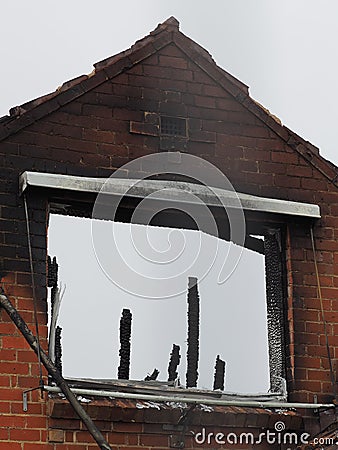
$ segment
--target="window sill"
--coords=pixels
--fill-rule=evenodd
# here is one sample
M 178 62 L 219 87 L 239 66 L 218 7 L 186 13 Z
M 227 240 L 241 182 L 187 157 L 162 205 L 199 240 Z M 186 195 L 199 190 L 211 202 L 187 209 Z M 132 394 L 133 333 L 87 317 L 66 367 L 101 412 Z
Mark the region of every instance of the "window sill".
M 282 420 L 287 430 L 299 430 L 302 426 L 302 417 L 294 411 L 276 410 L 261 408 L 230 406 L 215 406 L 205 405 L 201 402 L 191 405 L 172 402 L 154 402 L 148 401 L 107 398 L 83 397 L 77 397 L 90 417 L 94 420 L 105 422 L 123 422 L 136 423 L 165 424 L 175 426 L 180 423 L 180 419 L 189 412 L 189 426 L 205 426 L 237 428 L 262 428 L 273 429 L 275 422 Z M 74 423 L 79 420 L 70 403 L 56 395 L 49 397 L 49 411 L 51 419 L 65 419 L 62 427 L 68 429 L 74 429 Z

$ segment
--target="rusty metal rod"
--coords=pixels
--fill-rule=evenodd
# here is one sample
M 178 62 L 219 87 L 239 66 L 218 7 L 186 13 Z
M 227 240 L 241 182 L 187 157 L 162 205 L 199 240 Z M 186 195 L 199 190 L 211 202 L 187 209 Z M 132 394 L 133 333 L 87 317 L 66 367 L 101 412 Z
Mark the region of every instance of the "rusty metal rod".
M 67 383 L 53 363 L 41 347 L 36 338 L 32 333 L 25 322 L 5 294 L 2 288 L 0 288 L 0 305 L 7 313 L 18 329 L 36 354 L 40 353 L 41 360 L 47 371 L 52 377 L 73 408 L 76 413 L 84 423 L 88 431 L 96 442 L 101 450 L 112 450 L 109 444 L 108 444 L 99 430 L 83 408 L 69 387 Z

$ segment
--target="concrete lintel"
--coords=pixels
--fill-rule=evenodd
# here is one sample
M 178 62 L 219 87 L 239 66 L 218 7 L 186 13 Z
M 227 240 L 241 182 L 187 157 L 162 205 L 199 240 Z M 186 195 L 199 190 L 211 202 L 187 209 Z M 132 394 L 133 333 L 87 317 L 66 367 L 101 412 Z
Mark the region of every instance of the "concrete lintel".
M 186 203 L 203 203 L 209 206 L 223 206 L 237 209 L 242 207 L 245 211 L 252 211 L 320 219 L 320 210 L 319 205 L 255 196 L 207 186 L 184 182 L 157 180 L 140 180 L 124 178 L 96 178 L 25 171 L 20 177 L 20 190 L 21 194 L 29 187 L 97 193 L 109 194 L 119 196 L 126 196 L 138 198 L 144 198 L 150 195 L 153 200 L 181 202 Z

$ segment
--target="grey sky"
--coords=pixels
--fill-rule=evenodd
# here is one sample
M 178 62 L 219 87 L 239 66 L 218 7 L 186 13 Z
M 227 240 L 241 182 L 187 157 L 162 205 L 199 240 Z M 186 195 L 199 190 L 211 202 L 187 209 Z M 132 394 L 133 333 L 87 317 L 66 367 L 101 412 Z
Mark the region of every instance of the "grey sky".
M 336 118 L 335 110 L 338 94 L 336 88 L 338 27 L 336 23 L 338 15 L 338 4 L 330 0 L 285 0 L 281 1 L 261 0 L 230 0 L 201 2 L 186 0 L 165 2 L 149 0 L 117 3 L 109 1 L 85 2 L 60 0 L 56 3 L 40 0 L 28 2 L 21 0 L 2 4 L 0 23 L 1 46 L 0 55 L 2 65 L 0 91 L 0 115 L 7 114 L 9 108 L 54 90 L 66 80 L 92 71 L 92 64 L 127 48 L 154 29 L 158 23 L 173 15 L 180 21 L 181 30 L 208 50 L 220 66 L 248 85 L 252 97 L 266 107 L 294 131 L 320 148 L 323 156 L 338 164 L 338 157 L 335 146 Z M 106 328 L 118 329 L 118 318 L 115 311 L 108 309 L 102 302 L 107 295 L 118 295 L 103 289 L 103 278 L 92 278 L 77 269 L 71 273 L 71 279 L 88 285 L 87 299 L 81 307 L 67 303 L 67 307 L 74 308 L 73 313 L 64 313 L 83 329 L 81 350 L 65 356 L 80 368 L 82 363 L 88 370 L 87 375 L 98 376 L 94 369 L 107 357 L 110 367 L 105 369 L 105 377 L 113 366 L 111 377 L 115 376 L 115 364 L 111 353 L 116 343 L 107 341 Z M 233 361 L 240 360 L 244 353 L 245 359 L 229 378 L 230 390 L 263 389 L 267 380 L 260 382 L 260 372 L 253 373 L 254 384 L 247 383 L 240 377 L 241 386 L 238 385 L 238 375 L 242 370 L 251 371 L 255 364 L 254 351 L 234 349 Z M 57 233 L 70 233 L 77 249 L 72 249 L 73 261 L 68 253 L 63 256 L 72 268 L 81 262 L 80 250 L 85 245 L 74 238 L 86 236 L 87 231 L 70 231 L 69 226 L 60 223 Z M 225 312 L 217 317 L 230 333 L 218 341 L 241 340 L 232 334 L 230 314 Z M 150 337 L 147 346 L 149 353 L 164 354 L 166 366 L 170 347 L 158 352 L 153 349 L 163 341 Z M 85 309 L 101 326 L 92 330 L 97 339 L 91 339 L 87 321 L 83 314 Z M 253 313 L 238 297 L 233 314 L 246 310 L 248 317 Z M 141 339 L 136 338 L 132 358 L 139 358 L 142 353 Z M 149 358 L 145 369 L 149 371 L 159 364 Z M 62 276 L 67 284 L 67 297 L 73 295 L 66 273 Z M 216 327 L 210 327 L 210 341 L 216 341 Z M 145 311 L 146 306 L 134 306 L 135 328 L 138 309 Z M 210 295 L 207 283 L 201 290 L 201 297 Z M 214 352 L 207 363 L 209 367 L 214 364 L 214 359 L 219 349 Z M 210 374 L 204 374 L 203 383 L 211 385 Z M 60 260 L 63 249 L 53 248 L 51 254 L 57 253 Z M 154 319 L 166 313 L 158 312 L 152 307 Z M 262 328 L 248 330 L 249 335 L 261 332 Z M 127 300 L 122 294 L 121 306 L 126 306 Z M 247 301 L 248 290 L 240 297 Z M 248 340 L 244 336 L 242 346 L 248 345 Z M 261 364 L 264 364 L 264 349 L 261 353 Z M 164 330 L 154 329 L 156 336 Z M 134 332 L 141 337 L 141 328 Z M 89 358 L 84 349 L 91 349 Z M 223 357 L 229 360 L 233 357 L 229 354 Z M 184 340 L 184 332 L 178 339 Z M 249 327 L 249 320 L 243 328 Z M 240 329 L 239 334 L 246 334 Z M 95 309 L 101 305 L 103 309 Z
M 129 307 L 133 313 L 132 338 L 131 379 L 142 379 L 156 367 L 160 372 L 159 379 L 166 380 L 169 355 L 174 343 L 181 346 L 182 361 L 179 370 L 181 381 L 185 384 L 185 363 L 187 328 L 187 313 L 186 290 L 188 275 L 200 278 L 199 288 L 201 304 L 201 316 L 199 386 L 211 388 L 216 355 L 220 354 L 227 362 L 226 388 L 231 391 L 244 392 L 265 392 L 268 388 L 268 369 L 263 257 L 251 251 L 244 251 L 237 268 L 224 284 L 219 284 L 218 280 L 227 251 L 227 243 L 219 240 L 219 248 L 215 251 L 216 239 L 196 232 L 185 233 L 186 241 L 183 246 L 180 238 L 169 235 L 170 229 L 150 229 L 150 243 L 159 251 L 165 251 L 168 246 L 168 236 L 172 245 L 171 254 L 184 253 L 177 260 L 160 267 L 148 264 L 152 272 L 147 275 L 154 278 L 174 273 L 178 291 L 184 293 L 168 299 L 152 299 L 132 296 L 127 290 L 140 290 L 139 294 L 143 293 L 145 282 L 141 280 L 137 286 L 119 283 L 124 289 L 117 288 L 98 266 L 90 240 L 91 228 L 89 220 L 59 216 L 51 216 L 49 248 L 51 256 L 57 254 L 60 265 L 60 280 L 67 285 L 61 309 L 60 324 L 63 328 L 64 343 L 63 347 L 65 372 L 69 376 L 105 378 L 115 378 L 117 373 L 119 343 L 118 339 L 119 319 L 123 307 Z M 111 253 L 111 279 L 118 271 L 123 257 L 128 259 L 133 269 L 142 274 L 147 274 L 147 263 L 144 258 L 150 254 L 137 243 L 141 256 L 137 257 L 129 236 L 128 225 L 119 223 L 114 237 L 121 243 L 118 252 L 111 252 L 111 246 L 106 242 L 106 247 Z M 157 289 L 156 294 L 165 296 L 168 291 L 167 282 L 164 278 L 162 291 Z M 201 249 L 197 251 L 200 236 L 202 238 Z M 131 271 L 129 277 L 132 283 L 133 277 Z

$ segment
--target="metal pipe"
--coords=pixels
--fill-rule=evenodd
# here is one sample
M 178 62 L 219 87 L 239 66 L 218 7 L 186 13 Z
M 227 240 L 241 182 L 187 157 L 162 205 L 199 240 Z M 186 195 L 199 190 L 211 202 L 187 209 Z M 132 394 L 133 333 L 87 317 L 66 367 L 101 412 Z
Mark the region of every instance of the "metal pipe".
M 264 402 L 260 401 L 248 401 L 242 400 L 238 401 L 207 398 L 198 398 L 169 395 L 157 395 L 133 393 L 129 393 L 123 392 L 76 388 L 71 388 L 72 392 L 77 395 L 86 395 L 91 396 L 130 399 L 150 401 L 168 402 L 199 403 L 207 405 L 228 406 L 235 406 L 267 408 L 292 408 L 309 409 L 330 408 L 334 408 L 335 404 L 300 403 L 292 403 L 280 401 L 268 401 Z M 44 386 L 44 389 L 48 392 L 59 393 L 61 392 L 58 387 L 48 386 Z
M 41 361 L 46 369 L 58 386 L 59 392 L 62 392 L 65 396 L 87 428 L 89 432 L 98 445 L 103 450 L 112 450 L 109 444 L 108 444 L 99 430 L 83 408 L 69 387 L 65 379 L 61 375 L 53 363 L 44 351 L 35 337 L 29 329 L 27 325 L 18 312 L 13 306 L 5 294 L 2 288 L 0 288 L 0 305 L 7 313 L 18 329 L 36 354 L 40 354 Z M 43 389 L 46 390 L 44 385 Z

